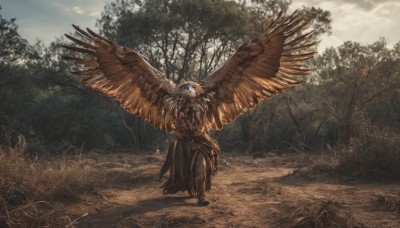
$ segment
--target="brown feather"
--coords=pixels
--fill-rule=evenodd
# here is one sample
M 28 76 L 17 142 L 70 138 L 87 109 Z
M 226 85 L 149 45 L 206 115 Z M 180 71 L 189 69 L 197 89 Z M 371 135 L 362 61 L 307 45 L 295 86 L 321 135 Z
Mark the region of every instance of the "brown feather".
M 83 48 L 76 47 L 64 45 L 62 45 L 60 46 L 69 50 L 82 53 L 92 55 L 94 56 L 95 55 L 95 51 Z
M 174 126 L 173 121 L 169 114 L 165 114 L 164 111 L 169 104 L 164 98 L 170 96 L 175 87 L 174 83 L 164 77 L 138 54 L 130 49 L 121 47 L 100 36 L 91 30 L 84 31 L 77 26 L 73 25 L 80 39 L 66 34 L 66 37 L 81 47 L 76 47 L 64 45 L 63 47 L 74 52 L 88 54 L 96 58 L 90 59 L 86 59 L 64 56 L 63 58 L 76 64 L 84 65 L 84 69 L 73 73 L 78 75 L 87 76 L 81 83 L 119 101 L 122 107 L 132 114 L 140 116 L 153 125 L 165 130 L 172 131 Z
M 88 43 L 82 41 L 71 36 L 67 34 L 64 34 L 67 38 L 77 44 L 86 48 L 92 49 L 94 50 L 97 48 Z
M 314 33 L 314 31 L 307 32 L 303 32 L 310 22 L 307 14 L 296 11 L 290 16 L 282 20 L 284 8 L 261 36 L 241 46 L 235 54 L 231 57 L 220 67 L 203 80 L 201 85 L 210 99 L 214 98 L 216 103 L 207 103 L 208 109 L 204 122 L 211 122 L 207 127 L 217 130 L 221 129 L 223 125 L 228 124 L 245 111 L 249 110 L 262 101 L 282 92 L 299 83 L 294 77 L 309 74 L 310 70 L 303 67 L 303 62 L 313 57 L 316 52 L 305 52 L 306 50 L 315 46 L 318 42 L 306 42 Z M 304 33 L 301 35 L 296 35 L 300 32 Z

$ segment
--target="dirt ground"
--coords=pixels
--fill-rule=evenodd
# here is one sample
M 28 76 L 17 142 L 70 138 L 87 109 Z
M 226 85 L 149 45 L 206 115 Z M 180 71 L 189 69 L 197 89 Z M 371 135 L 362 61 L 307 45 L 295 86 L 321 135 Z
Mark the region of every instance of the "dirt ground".
M 196 200 L 188 197 L 187 192 L 174 195 L 162 195 L 158 175 L 159 169 L 164 159 L 164 155 L 146 155 L 117 154 L 83 159 L 82 166 L 94 166 L 107 175 L 107 187 L 100 189 L 97 196 L 85 196 L 81 202 L 68 204 L 65 208 L 77 227 L 328 227 L 400 227 L 399 207 L 400 183 L 370 183 L 356 182 L 335 174 L 330 166 L 334 162 L 320 156 L 295 155 L 272 155 L 262 158 L 226 155 L 221 156 L 219 170 L 213 181 L 212 189 L 207 195 L 210 205 L 206 207 L 199 207 Z

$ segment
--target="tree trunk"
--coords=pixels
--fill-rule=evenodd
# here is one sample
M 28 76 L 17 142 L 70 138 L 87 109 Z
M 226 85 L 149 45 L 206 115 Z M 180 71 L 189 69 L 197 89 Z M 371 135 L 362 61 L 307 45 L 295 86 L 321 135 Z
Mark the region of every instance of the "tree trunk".
M 135 146 L 138 142 L 138 138 L 133 130 L 131 129 L 126 121 L 125 117 L 121 109 L 122 108 L 117 108 L 117 111 L 119 115 L 123 125 L 127 131 L 128 131 L 131 136 L 132 140 L 132 142 Z
M 134 125 L 134 132 L 138 139 L 138 144 L 141 149 L 147 149 L 149 148 L 147 135 L 146 132 L 146 123 L 142 120 L 139 118 L 135 118 Z
M 292 120 L 296 127 L 296 129 L 301 138 L 300 147 L 302 153 L 304 151 L 305 141 L 305 136 L 302 128 L 299 122 L 293 114 L 292 110 L 289 104 L 288 99 L 289 98 L 285 97 L 285 101 L 287 108 L 289 114 Z

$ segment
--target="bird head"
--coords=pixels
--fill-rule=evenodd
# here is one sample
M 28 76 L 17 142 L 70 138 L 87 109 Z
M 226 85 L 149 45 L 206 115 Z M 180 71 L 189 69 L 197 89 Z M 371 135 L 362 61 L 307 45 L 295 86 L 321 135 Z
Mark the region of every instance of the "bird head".
M 199 95 L 203 91 L 202 87 L 198 84 L 193 82 L 186 82 L 178 85 L 176 89 L 176 93 L 182 95 L 187 96 L 193 98 Z

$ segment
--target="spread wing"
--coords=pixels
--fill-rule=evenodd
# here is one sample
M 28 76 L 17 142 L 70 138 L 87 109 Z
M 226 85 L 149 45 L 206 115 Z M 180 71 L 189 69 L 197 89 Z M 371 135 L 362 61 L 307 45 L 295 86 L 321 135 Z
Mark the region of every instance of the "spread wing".
M 283 9 L 276 18 L 261 36 L 241 46 L 233 56 L 231 57 L 220 67 L 203 80 L 202 85 L 205 92 L 205 96 L 209 99 L 207 114 L 204 121 L 209 129 L 220 130 L 226 124 L 230 123 L 238 116 L 254 107 L 262 101 L 280 93 L 299 83 L 294 77 L 300 75 L 307 75 L 310 70 L 303 67 L 303 62 L 311 58 L 317 53 L 305 51 L 319 42 L 307 42 L 308 38 L 313 35 L 313 31 L 299 35 L 300 31 L 304 30 L 309 21 L 307 16 L 297 11 L 284 20 L 282 19 Z
M 74 25 L 80 39 L 70 36 L 66 34 L 65 36 L 76 44 L 73 46 L 62 46 L 79 54 L 84 57 L 71 57 L 63 56 L 63 58 L 83 66 L 82 71 L 71 72 L 84 77 L 81 83 L 92 89 L 96 90 L 118 101 L 122 107 L 131 113 L 140 117 L 149 122 L 154 126 L 163 130 L 172 131 L 174 126 L 170 113 L 168 111 L 168 103 L 167 99 L 175 87 L 174 83 L 167 79 L 158 71 L 154 68 L 143 58 L 132 50 L 119 46 L 87 29 L 87 32 Z

